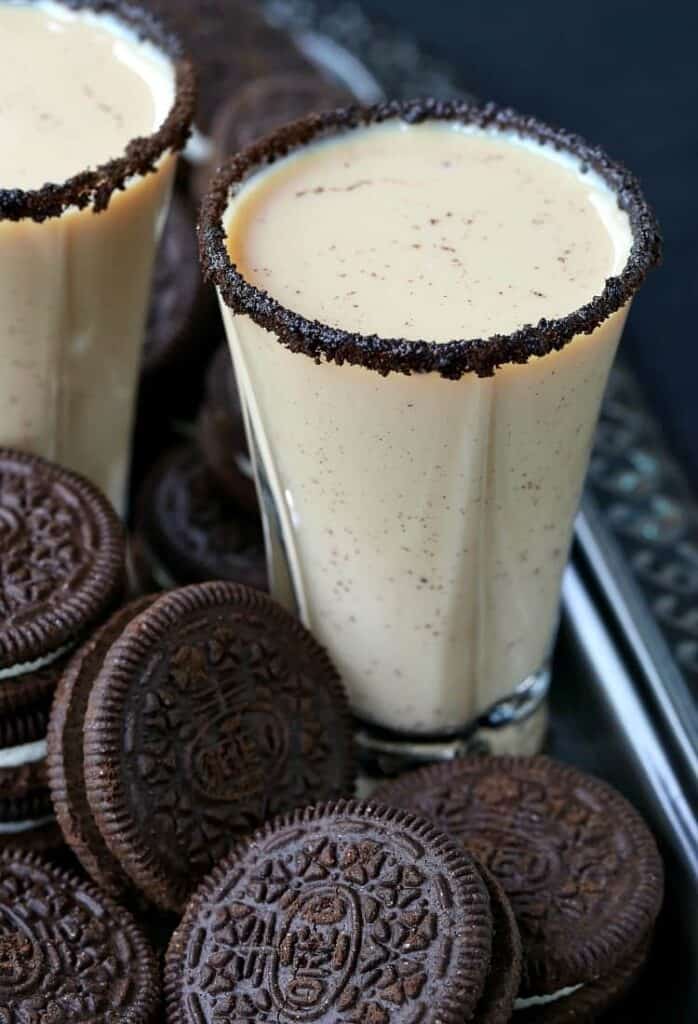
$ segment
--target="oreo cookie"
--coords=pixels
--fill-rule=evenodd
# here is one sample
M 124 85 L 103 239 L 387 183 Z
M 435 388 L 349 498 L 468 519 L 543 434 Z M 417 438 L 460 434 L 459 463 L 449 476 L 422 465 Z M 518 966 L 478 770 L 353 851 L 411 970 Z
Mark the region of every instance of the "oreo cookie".
M 154 264 L 154 275 L 142 355 L 131 470 L 131 491 L 135 493 L 146 474 L 161 454 L 181 439 L 183 424 L 190 425 L 195 418 L 202 400 L 205 370 L 215 348 L 220 342 L 223 330 L 213 288 L 204 283 L 200 273 L 194 209 L 182 193 L 175 191 Z
M 123 877 L 162 909 L 179 910 L 198 880 L 240 839 L 251 832 L 270 815 L 308 803 L 352 793 L 355 773 L 351 721 L 343 689 L 327 656 L 300 623 L 264 594 L 222 581 L 167 592 L 127 624 L 106 655 L 92 688 L 82 722 L 83 778 L 90 816 L 65 831 L 70 842 L 80 829 L 88 847 L 93 823 L 124 877 L 100 870 L 96 877 L 113 892 L 121 892 Z M 60 773 L 54 772 L 52 740 L 51 780 L 55 793 L 61 789 Z M 70 737 L 65 729 L 64 765 L 70 759 Z M 77 849 L 86 866 L 92 870 L 82 848 Z M 54 714 L 52 738 L 60 728 Z M 80 813 L 80 798 L 72 806 Z
M 178 367 L 196 358 L 200 363 L 202 345 L 213 332 L 206 330 L 215 311 L 211 289 L 204 286 L 199 267 L 195 214 L 182 197 L 175 192 L 155 260 L 151 299 L 143 348 L 142 371 L 147 374 Z
M 512 1019 L 516 998 L 520 987 L 522 968 L 522 947 L 517 923 L 510 903 L 502 887 L 490 871 L 477 861 L 478 870 L 487 888 L 492 915 L 493 929 L 492 958 L 484 991 L 478 1005 L 475 1019 L 478 1024 L 505 1024 Z
M 219 1021 L 255 1020 L 255 1024 L 348 1021 L 375 1024 L 458 1024 L 475 1019 L 490 967 L 493 941 L 492 915 L 487 889 L 472 859 L 454 842 L 422 819 L 402 811 L 354 801 L 307 808 L 269 824 L 213 871 L 193 897 L 168 950 L 164 974 L 168 1024 L 212 1024 Z
M 252 463 L 249 455 L 243 414 L 231 357 L 228 345 L 220 346 L 207 371 L 205 398 L 197 422 L 197 439 L 206 463 L 222 494 L 257 517 L 259 510 Z
M 208 134 L 212 117 L 221 97 L 233 93 L 245 82 L 279 71 L 305 71 L 310 66 L 287 34 L 269 25 L 256 5 L 248 0 L 198 0 L 194 11 L 189 0 L 151 0 L 151 4 L 175 30 L 196 64 L 198 75 L 197 122 L 202 130 Z
M 86 479 L 41 458 L 0 447 L 0 713 L 30 705 L 50 691 L 56 680 L 55 665 L 84 634 L 105 616 L 120 597 L 124 584 L 124 539 L 121 524 L 106 498 Z
M 210 132 L 212 152 L 207 164 L 197 169 L 194 179 L 195 195 L 202 200 L 214 170 L 224 162 L 225 158 L 238 152 L 260 138 L 285 124 L 314 112 L 345 105 L 352 102 L 353 96 L 339 85 L 329 81 L 309 66 L 305 72 L 270 74 L 247 81 L 234 92 L 225 93 L 215 112 Z
M 113 903 L 93 886 L 31 854 L 14 851 L 0 852 L 0 1018 L 6 1024 L 35 1021 L 80 1024 L 128 1022 L 132 1024 L 157 1024 L 159 1011 L 160 991 L 157 962 L 130 913 Z
M 107 892 L 120 895 L 129 890 L 129 880 L 105 843 L 91 813 L 85 786 L 83 726 L 90 694 L 109 649 L 129 622 L 153 602 L 152 596 L 133 601 L 117 611 L 73 656 L 60 681 L 53 704 L 47 735 L 47 773 L 55 815 L 65 840 L 88 874 Z
M 132 542 L 132 564 L 137 587 L 143 591 L 217 579 L 241 583 L 260 589 L 267 589 L 266 561 L 261 525 L 258 519 L 245 514 L 223 494 L 196 445 L 187 445 L 170 452 L 159 461 L 142 486 L 138 500 Z
M 3 716 L 0 725 L 0 850 L 10 845 L 34 849 L 47 849 L 59 846 L 62 841 L 60 830 L 56 827 L 47 783 L 46 764 L 46 731 L 48 716 L 48 707 L 45 702 L 20 712 Z
M 607 1008 L 631 984 L 645 959 L 663 896 L 663 869 L 655 841 L 643 821 L 622 796 L 605 783 L 546 757 L 470 757 L 411 773 L 377 789 L 376 799 L 423 814 L 458 840 L 494 874 L 509 897 L 521 934 L 523 949 L 523 976 L 514 1019 L 523 1022 L 588 1021 Z

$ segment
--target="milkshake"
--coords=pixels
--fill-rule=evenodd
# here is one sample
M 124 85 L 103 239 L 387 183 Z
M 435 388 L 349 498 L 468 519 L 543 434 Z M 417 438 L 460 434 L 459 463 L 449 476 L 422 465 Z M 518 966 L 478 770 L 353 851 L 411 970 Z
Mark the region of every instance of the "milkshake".
M 335 114 L 296 125 L 245 153 L 222 172 L 203 210 L 204 263 L 219 287 L 265 510 L 273 589 L 327 646 L 347 685 L 355 714 L 370 727 L 401 737 L 446 737 L 466 731 L 479 720 L 503 721 L 519 701 L 538 701 L 547 686 L 549 653 L 557 621 L 560 585 L 602 395 L 633 293 L 658 255 L 659 242 L 651 215 L 631 175 L 579 140 L 493 108 L 413 105 Z
M 148 15 L 126 5 L 98 3 L 99 14 L 88 3 L 0 2 L 0 137 L 6 142 L 0 148 L 0 343 L 4 365 L 0 381 L 0 443 L 37 453 L 88 475 L 123 510 L 131 434 L 132 412 L 154 253 L 171 191 L 177 150 L 185 143 L 193 107 L 192 71 L 175 42 Z

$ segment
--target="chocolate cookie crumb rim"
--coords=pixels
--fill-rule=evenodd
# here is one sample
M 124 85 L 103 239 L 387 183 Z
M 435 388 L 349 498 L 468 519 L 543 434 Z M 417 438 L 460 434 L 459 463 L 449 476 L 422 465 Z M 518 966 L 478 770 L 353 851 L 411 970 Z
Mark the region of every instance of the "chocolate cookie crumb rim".
M 489 902 L 487 887 L 474 859 L 462 850 L 456 842 L 426 819 L 407 810 L 388 806 L 371 800 L 342 799 L 300 808 L 268 821 L 246 840 L 235 845 L 228 856 L 207 875 L 192 895 L 180 924 L 171 941 L 165 960 L 163 983 L 164 999 L 170 1024 L 188 1024 L 180 1003 L 180 977 L 185 957 L 187 933 L 195 928 L 197 917 L 202 907 L 226 881 L 233 869 L 259 844 L 275 835 L 278 831 L 323 821 L 334 816 L 341 822 L 343 818 L 362 817 L 379 825 L 403 829 L 438 850 L 450 875 L 462 888 L 473 911 L 473 920 L 461 926 L 463 935 L 469 933 L 471 943 L 482 952 L 488 944 L 491 957 L 491 931 L 489 944 L 485 939 L 485 928 L 479 911 L 483 893 Z M 469 957 L 462 955 L 434 1016 L 441 1024 L 462 1024 L 463 1019 L 470 1020 L 483 993 L 486 982 L 487 969 L 477 984 L 470 962 L 474 952 L 471 948 Z M 473 1005 L 463 1005 L 469 990 Z
M 143 177 L 155 171 L 157 162 L 166 151 L 177 152 L 183 149 L 189 136 L 195 108 L 196 90 L 196 76 L 193 64 L 185 54 L 179 39 L 153 13 L 126 0 L 56 0 L 60 5 L 73 11 L 88 10 L 100 15 L 111 15 L 140 39 L 151 43 L 173 62 L 175 78 L 173 103 L 164 121 L 153 133 L 130 140 L 122 155 L 91 169 L 80 171 L 61 183 L 48 182 L 38 189 L 0 188 L 0 220 L 18 221 L 28 219 L 41 223 L 47 219 L 59 217 L 69 208 L 83 209 L 91 205 L 95 213 L 105 211 L 114 192 L 125 188 L 130 177 Z M 39 0 L 22 0 L 33 4 Z
M 386 376 L 392 371 L 406 374 L 433 372 L 454 380 L 468 373 L 490 378 L 502 364 L 521 364 L 563 348 L 577 335 L 591 333 L 636 293 L 650 269 L 661 261 L 662 242 L 656 217 L 645 199 L 635 175 L 581 137 L 493 103 L 481 105 L 464 100 L 442 101 L 428 98 L 401 102 L 391 101 L 366 107 L 352 106 L 303 118 L 267 136 L 227 162 L 215 177 L 202 208 L 200 228 L 200 250 L 205 276 L 217 286 L 227 306 L 236 313 L 248 316 L 290 350 L 311 357 L 315 362 L 328 361 L 362 366 Z M 307 318 L 287 308 L 265 291 L 246 280 L 228 255 L 223 218 L 230 202 L 251 175 L 314 141 L 394 119 L 413 125 L 427 121 L 450 121 L 497 133 L 511 133 L 567 153 L 579 161 L 581 171 L 594 170 L 617 196 L 619 207 L 628 214 L 634 240 L 622 274 L 608 278 L 602 293 L 560 319 L 542 319 L 535 325 L 526 325 L 512 333 L 443 342 L 387 338 L 348 331 Z

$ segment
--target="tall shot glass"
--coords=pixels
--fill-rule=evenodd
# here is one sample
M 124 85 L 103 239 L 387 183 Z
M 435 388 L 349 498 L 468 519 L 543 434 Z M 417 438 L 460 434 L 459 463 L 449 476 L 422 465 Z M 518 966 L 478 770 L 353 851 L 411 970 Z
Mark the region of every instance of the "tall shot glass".
M 51 18 L 57 47 L 61 45 L 61 27 L 78 19 L 112 34 L 126 64 L 145 48 L 162 72 L 163 120 L 147 137 L 134 133 L 122 153 L 99 167 L 79 169 L 70 179 L 29 190 L 15 187 L 17 182 L 0 180 L 0 443 L 39 454 L 85 474 L 106 492 L 119 512 L 124 513 L 135 396 L 155 249 L 169 201 L 178 152 L 187 139 L 194 111 L 195 75 L 177 40 L 148 12 L 122 0 L 23 0 L 21 5 Z M 36 56 L 30 52 L 18 56 L 31 67 Z M 33 166 L 41 181 L 50 180 L 49 172 Z M 88 84 L 85 103 L 98 102 Z M 42 152 L 34 152 L 25 159 L 39 162 Z M 45 154 L 47 169 L 53 156 L 48 145 Z M 59 88 L 49 76 L 45 89 Z M 36 65 L 31 73 L 40 76 L 42 69 Z M 7 107 L 16 102 L 9 93 Z
M 290 125 L 241 153 L 222 169 L 203 206 L 200 241 L 204 270 L 217 286 L 243 404 L 264 517 L 272 590 L 327 646 L 347 685 L 366 750 L 417 757 L 449 757 L 477 738 L 488 737 L 497 750 L 530 750 L 526 724 L 545 699 L 550 677 L 550 654 L 559 615 L 560 586 L 602 396 L 632 298 L 661 253 L 657 224 L 632 175 L 578 137 L 495 107 L 425 101 L 332 112 Z M 358 334 L 299 315 L 243 276 L 228 252 L 237 206 L 246 189 L 274 174 L 277 161 L 308 151 L 315 143 L 390 122 L 444 121 L 555 149 L 583 172 L 598 176 L 629 221 L 629 251 L 619 275 L 609 278 L 602 293 L 565 316 L 488 338 L 436 343 Z

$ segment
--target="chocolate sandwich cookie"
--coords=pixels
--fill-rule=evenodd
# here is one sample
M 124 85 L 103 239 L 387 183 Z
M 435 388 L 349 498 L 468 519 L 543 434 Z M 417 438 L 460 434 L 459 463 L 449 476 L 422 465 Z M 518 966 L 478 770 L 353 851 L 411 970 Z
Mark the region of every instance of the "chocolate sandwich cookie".
M 249 454 L 241 404 L 229 349 L 225 344 L 218 351 L 211 362 L 207 375 L 205 399 L 199 414 L 197 426 L 197 438 L 202 454 L 222 494 L 257 517 L 259 510 L 252 463 Z
M 185 364 L 194 356 L 200 363 L 202 346 L 217 336 L 206 328 L 214 312 L 211 289 L 204 286 L 199 268 L 195 213 L 181 196 L 175 192 L 156 256 L 150 306 L 143 349 L 142 370 L 146 375 Z
M 511 901 L 523 942 L 523 977 L 514 1019 L 522 1024 L 589 1021 L 609 1006 L 630 984 L 644 960 L 663 897 L 663 869 L 655 841 L 640 817 L 621 795 L 603 782 L 544 756 L 512 758 L 470 757 L 414 772 L 378 789 L 375 798 L 425 815 L 455 838 L 484 863 L 498 879 Z
M 84 1024 L 158 1024 L 160 989 L 157 962 L 131 915 L 93 887 L 69 873 L 61 871 L 32 854 L 8 851 L 0 852 L 0 1018 L 4 1024 L 28 1024 L 32 1022 Z
M 89 875 L 106 891 L 114 895 L 121 895 L 129 889 L 130 884 L 118 861 L 113 857 L 92 817 L 85 786 L 83 727 L 90 693 L 110 648 L 128 623 L 152 603 L 155 597 L 147 596 L 131 602 L 120 609 L 78 649 L 72 658 L 59 684 L 53 704 L 47 736 L 47 752 L 48 778 L 55 814 L 65 840 Z
M 124 535 L 118 519 L 106 498 L 84 478 L 41 458 L 0 447 L 0 714 L 17 711 L 51 695 L 68 653 L 93 626 L 104 618 L 120 597 L 124 584 Z
M 165 593 L 130 623 L 110 649 L 91 692 L 83 729 L 85 785 L 92 815 L 104 841 L 136 888 L 163 909 L 180 910 L 198 880 L 239 840 L 272 814 L 319 800 L 352 793 L 355 773 L 351 721 L 343 688 L 326 654 L 301 624 L 263 593 L 230 583 L 212 582 Z
M 214 290 L 203 282 L 199 267 L 194 209 L 180 193 L 175 192 L 156 257 L 146 333 L 144 340 L 135 424 L 131 478 L 131 492 L 137 492 L 140 483 L 159 456 L 181 438 L 181 426 L 194 420 L 202 400 L 205 370 L 213 352 L 223 336 L 223 329 L 216 303 Z
M 487 980 L 473 1020 L 478 1024 L 506 1024 L 511 1020 L 520 986 L 522 970 L 522 947 L 518 928 L 511 904 L 502 887 L 492 873 L 480 863 L 476 862 L 478 870 L 482 877 L 489 895 L 493 924 L 492 956 Z
M 151 0 L 151 4 L 176 31 L 194 60 L 198 72 L 197 123 L 204 134 L 209 132 L 212 117 L 221 97 L 233 93 L 245 82 L 280 71 L 306 71 L 311 67 L 286 33 L 270 26 L 255 3 L 250 0 L 198 0 L 194 12 L 190 0 Z
M 62 843 L 60 831 L 56 826 L 47 783 L 46 760 L 46 732 L 48 717 L 48 705 L 44 702 L 24 710 L 4 714 L 0 720 L 0 849 L 9 846 L 20 846 L 33 849 L 44 849 L 56 847 Z
M 66 650 L 55 659 L 39 667 L 15 676 L 8 676 L 7 685 L 2 677 L 2 672 L 0 668 L 0 715 L 6 715 L 11 717 L 18 712 L 20 718 L 28 708 L 33 708 L 50 703 L 59 681 L 73 653 L 74 645 L 68 644 Z
M 139 494 L 132 545 L 132 558 L 137 585 L 145 590 L 218 579 L 241 583 L 261 589 L 267 589 L 266 563 L 261 525 L 258 519 L 248 516 L 222 494 L 197 447 L 190 445 L 179 448 L 163 457 L 148 477 Z
M 272 74 L 245 82 L 236 92 L 227 94 L 216 110 L 210 132 L 213 152 L 207 164 L 197 169 L 193 182 L 195 193 L 200 200 L 204 197 L 212 174 L 227 157 L 240 151 L 256 140 L 285 124 L 314 112 L 345 105 L 355 98 L 345 89 L 326 79 L 312 68 L 304 72 Z
M 254 1020 L 258 1024 L 365 1022 L 372 1024 L 457 1024 L 478 1019 L 475 1013 L 487 979 L 492 954 L 492 917 L 487 890 L 473 860 L 455 843 L 422 819 L 402 811 L 366 803 L 343 802 L 304 809 L 266 825 L 212 872 L 192 898 L 184 918 L 170 944 L 166 960 L 165 987 L 168 1024 L 212 1024 L 219 1021 Z

